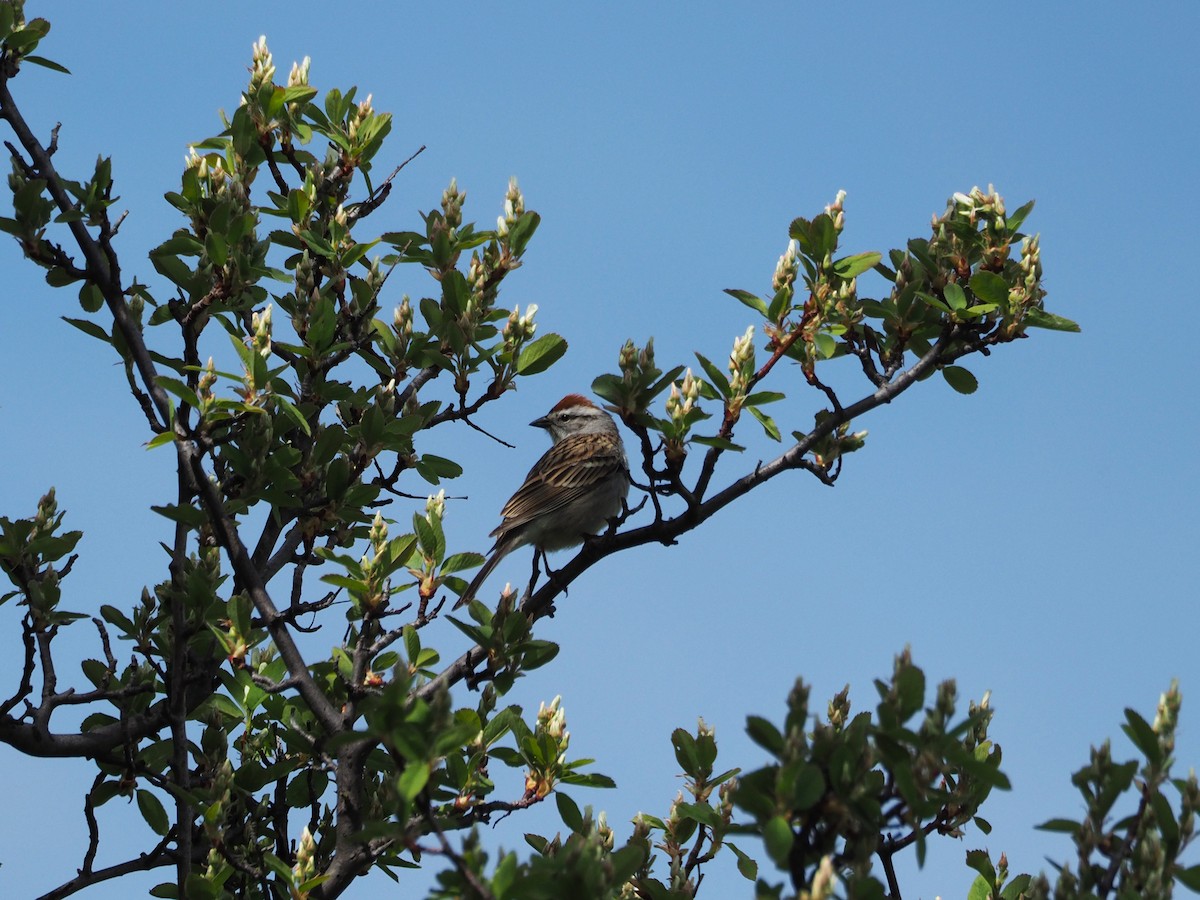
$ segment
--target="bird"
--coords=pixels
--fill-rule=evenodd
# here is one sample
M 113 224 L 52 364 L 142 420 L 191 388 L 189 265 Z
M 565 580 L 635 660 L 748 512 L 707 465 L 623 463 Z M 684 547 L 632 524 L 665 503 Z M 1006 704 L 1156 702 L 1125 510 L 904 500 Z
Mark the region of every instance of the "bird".
M 496 539 L 489 556 L 453 608 L 458 609 L 470 602 L 499 562 L 512 551 L 532 543 L 536 555 L 580 545 L 586 537 L 600 532 L 622 508 L 630 486 L 629 466 L 620 434 L 612 417 L 581 394 L 568 394 L 544 415 L 529 424 L 548 431 L 553 444 L 528 473 L 522 484 L 501 509 L 502 522 L 489 534 Z

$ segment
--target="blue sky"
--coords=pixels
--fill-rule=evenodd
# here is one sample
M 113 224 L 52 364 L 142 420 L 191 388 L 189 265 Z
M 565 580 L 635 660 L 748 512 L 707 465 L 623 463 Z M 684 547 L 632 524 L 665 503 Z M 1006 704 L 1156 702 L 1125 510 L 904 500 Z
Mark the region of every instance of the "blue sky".
M 384 172 L 426 144 L 372 224 L 381 230 L 410 228 L 454 176 L 468 193 L 467 218 L 491 225 L 513 174 L 544 221 L 522 268 L 506 283 L 502 303 L 538 303 L 540 327 L 570 340 L 568 357 L 479 419 L 518 449 L 507 450 L 464 428 L 445 446 L 467 466 L 447 523 L 452 544 L 481 551 L 501 505 L 545 444 L 525 423 L 614 365 L 622 341 L 654 336 L 660 364 L 722 358 L 751 319 L 722 288 L 766 289 L 792 217 L 813 214 L 846 189 L 846 251 L 887 250 L 924 233 L 950 193 L 993 182 L 1013 206 L 1037 198 L 1027 229 L 1041 232 L 1049 309 L 1080 322 L 1082 335 L 1043 333 L 968 363 L 982 386 L 964 398 L 934 378 L 857 423 L 871 435 L 832 490 L 799 473 L 778 479 L 671 548 L 650 547 L 606 561 L 577 582 L 541 635 L 562 645 L 560 658 L 519 685 L 512 699 L 531 707 L 562 693 L 575 755 L 592 757 L 620 788 L 572 795 L 607 812 L 621 834 L 637 810 L 663 815 L 679 786 L 668 734 L 701 716 L 715 726 L 723 763 L 753 768 L 764 761 L 742 732 L 747 713 L 778 718 L 797 674 L 814 684 L 814 708 L 848 682 L 856 710 L 874 706 L 872 685 L 907 643 L 931 680 L 956 676 L 963 701 L 990 690 L 1012 791 L 988 802 L 993 832 L 932 846 L 925 869 L 902 875 L 906 897 L 962 896 L 971 880 L 965 850 L 1006 851 L 1013 871 L 1036 871 L 1071 852 L 1066 839 L 1033 831 L 1037 822 L 1082 811 L 1068 780 L 1093 743 L 1112 736 L 1119 758 L 1133 755 L 1118 729 L 1125 705 L 1149 715 L 1172 677 L 1182 681 L 1181 773 L 1200 759 L 1200 664 L 1196 655 L 1197 413 L 1190 351 L 1172 344 L 1197 290 L 1187 268 L 1195 259 L 1200 9 L 1189 3 L 1056 5 L 1010 11 L 969 4 L 392 4 L 287 4 L 43 4 L 29 1 L 27 14 L 50 16 L 55 29 L 39 51 L 71 68 L 71 78 L 32 68 L 13 82 L 13 94 L 42 135 L 61 120 L 59 168 L 82 178 L 98 154 L 110 155 L 126 219 L 119 243 L 126 273 L 159 284 L 144 254 L 180 223 L 161 195 L 176 188 L 187 145 L 219 130 L 218 109 L 236 107 L 254 39 L 265 33 L 280 71 L 309 54 L 316 87 L 357 85 L 396 120 L 379 166 Z M 25 516 L 51 484 L 72 525 L 87 532 L 64 605 L 91 614 L 103 603 L 128 603 L 163 574 L 164 521 L 147 510 L 173 493 L 170 454 L 144 452 L 144 423 L 106 349 L 59 321 L 80 311 L 70 292 L 54 292 L 8 241 L 0 242 L 0 462 L 0 515 Z M 73 875 L 87 840 L 80 811 L 91 773 L 70 761 L 29 761 L 0 747 L 7 814 L 0 823 L 0 893 L 31 897 Z M 118 861 L 141 845 L 136 813 L 105 806 L 99 865 Z M 775 417 L 803 429 L 817 401 L 783 368 L 772 388 L 790 392 Z M 18 679 L 19 610 L 0 608 L 0 686 Z M 99 649 L 83 624 L 63 643 L 62 680 Z M 700 896 L 749 896 L 731 861 L 714 867 Z M 492 839 L 516 847 L 525 831 L 555 828 L 549 811 L 502 823 Z M 778 448 L 757 436 L 742 459 L 727 459 L 716 480 L 724 484 Z M 394 296 L 430 290 L 416 271 L 388 281 Z M 85 896 L 126 897 L 161 879 L 150 876 Z M 449 628 L 431 637 L 448 657 L 462 645 Z M 517 553 L 500 577 L 523 578 L 528 561 Z

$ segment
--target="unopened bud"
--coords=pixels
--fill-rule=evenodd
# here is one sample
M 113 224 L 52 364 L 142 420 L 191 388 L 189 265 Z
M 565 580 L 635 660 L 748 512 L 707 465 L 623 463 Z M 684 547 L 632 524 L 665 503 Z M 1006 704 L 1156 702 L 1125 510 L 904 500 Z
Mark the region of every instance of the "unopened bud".
M 265 359 L 270 356 L 272 348 L 271 337 L 271 328 L 272 304 L 268 304 L 263 313 L 252 313 L 253 348 Z
M 441 489 L 436 495 L 431 495 L 427 497 L 426 508 L 426 518 L 431 524 L 436 517 L 436 519 L 440 519 L 444 517 L 445 505 L 445 490 Z
M 305 56 L 301 63 L 293 63 L 288 80 L 288 87 L 304 86 L 308 85 L 309 72 L 311 61 L 310 57 Z

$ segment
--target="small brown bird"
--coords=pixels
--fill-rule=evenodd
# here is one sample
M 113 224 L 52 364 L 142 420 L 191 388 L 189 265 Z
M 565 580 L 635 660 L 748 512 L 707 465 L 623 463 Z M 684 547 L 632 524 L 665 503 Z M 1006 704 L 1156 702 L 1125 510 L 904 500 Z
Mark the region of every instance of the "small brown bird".
M 612 417 L 581 395 L 571 393 L 558 402 L 548 413 L 529 424 L 547 430 L 554 444 L 535 464 L 520 487 L 501 509 L 502 523 L 490 534 L 497 539 L 488 558 L 453 608 L 457 609 L 470 602 L 498 563 L 513 550 L 532 543 L 540 553 L 579 545 L 586 537 L 600 532 L 621 509 L 630 485 L 628 464 L 620 435 Z

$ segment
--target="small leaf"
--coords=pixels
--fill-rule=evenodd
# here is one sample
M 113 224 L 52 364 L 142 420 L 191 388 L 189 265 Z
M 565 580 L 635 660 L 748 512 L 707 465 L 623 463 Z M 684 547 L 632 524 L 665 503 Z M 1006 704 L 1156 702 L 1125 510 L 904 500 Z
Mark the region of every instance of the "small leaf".
M 784 744 L 783 737 L 775 725 L 763 717 L 751 715 L 747 717 L 747 723 L 746 730 L 750 738 L 761 747 L 771 753 L 777 755 L 782 751 Z
M 189 386 L 180 380 L 164 376 L 157 376 L 155 380 L 157 384 L 176 396 L 180 399 L 194 408 L 199 407 L 200 404 L 197 396 Z
M 991 900 L 993 884 L 981 875 L 977 875 L 973 881 L 968 891 L 967 900 Z
M 969 286 L 977 298 L 985 302 L 1001 305 L 1006 302 L 1008 295 L 1008 284 L 1000 275 L 986 270 L 976 272 L 970 279 Z
M 111 338 L 107 331 L 97 324 L 88 320 L 66 317 L 62 317 L 66 322 L 88 335 L 94 337 L 107 343 L 111 343 Z
M 175 433 L 171 430 L 166 430 L 148 441 L 145 446 L 146 450 L 151 450 L 164 445 L 172 443 Z
M 170 824 L 165 810 L 160 800 L 152 793 L 146 790 L 138 789 L 136 795 L 139 809 L 144 819 L 154 832 L 161 836 L 165 836 L 170 829 Z
M 1029 886 L 1032 880 L 1031 876 L 1027 874 L 1021 874 L 1012 878 L 1003 888 L 1000 895 L 1001 900 L 1021 900 Z
M 565 354 L 568 348 L 567 341 L 557 334 L 546 334 L 527 345 L 522 349 L 515 368 L 517 374 L 525 376 L 537 374 L 547 369 Z
M 740 874 L 748 880 L 755 881 L 758 873 L 758 866 L 757 862 L 731 843 L 726 843 L 725 846 L 729 847 L 737 858 L 737 867 Z
M 766 303 L 760 298 L 755 295 L 743 290 L 737 289 L 725 289 L 725 293 L 733 297 L 741 302 L 745 305 L 757 311 L 766 318 L 768 315 L 768 308 Z
M 781 441 L 781 432 L 773 418 L 764 413 L 756 407 L 751 406 L 746 408 L 748 408 L 753 417 L 757 419 L 762 426 L 767 436 L 774 441 Z
M 1073 321 L 1035 308 L 1027 311 L 1023 319 L 1024 325 L 1052 330 L 1071 332 L 1081 332 L 1080 326 Z
M 690 438 L 690 442 L 700 444 L 722 450 L 737 452 L 743 452 L 745 448 L 726 439 L 715 436 L 709 437 L 698 436 Z
M 98 312 L 104 306 L 104 300 L 103 293 L 95 283 L 88 281 L 80 288 L 79 297 L 81 307 L 85 312 L 92 313 Z
M 988 853 L 982 850 L 971 850 L 966 852 L 966 862 L 968 867 L 976 871 L 989 882 L 989 886 L 995 883 L 996 877 L 995 869 Z
M 568 795 L 557 791 L 555 797 L 560 816 L 566 826 L 575 832 L 581 831 L 583 824 L 583 818 L 578 806 Z
M 430 775 L 430 769 L 428 763 L 414 763 L 410 762 L 406 767 L 397 780 L 397 788 L 405 799 L 410 802 L 414 800 L 428 782 Z
M 942 369 L 942 374 L 947 383 L 957 392 L 968 395 L 974 393 L 978 387 L 978 382 L 974 375 L 965 368 L 957 366 L 947 366 Z
M 1196 865 L 1186 869 L 1176 866 L 1173 873 L 1176 880 L 1193 892 L 1200 892 L 1200 865 Z
M 870 251 L 841 258 L 833 263 L 834 273 L 846 280 L 853 278 L 874 267 L 882 258 L 882 253 L 874 251 Z
M 696 356 L 706 376 L 722 397 L 728 397 L 730 388 L 728 379 L 722 371 L 704 356 L 697 352 Z
M 719 813 L 706 803 L 680 803 L 674 807 L 681 816 L 685 817 L 711 828 L 719 828 L 723 824 Z
M 776 815 L 769 819 L 763 829 L 764 842 L 768 853 L 772 860 L 780 867 L 785 867 L 794 842 L 794 835 L 789 824 L 782 816 Z
M 65 74 L 71 74 L 69 69 L 58 63 L 44 57 L 36 55 L 26 55 L 22 57 L 22 62 L 28 62 L 40 66 Z
M 967 306 L 967 302 L 965 294 L 961 286 L 956 283 L 948 283 L 943 290 L 943 295 L 948 306 L 955 311 L 964 310 Z
M 1134 744 L 1142 753 L 1148 761 L 1156 765 L 1160 764 L 1162 760 L 1162 751 L 1157 736 L 1152 728 L 1141 715 L 1131 708 L 1126 708 L 1125 713 L 1127 724 L 1121 728 Z

